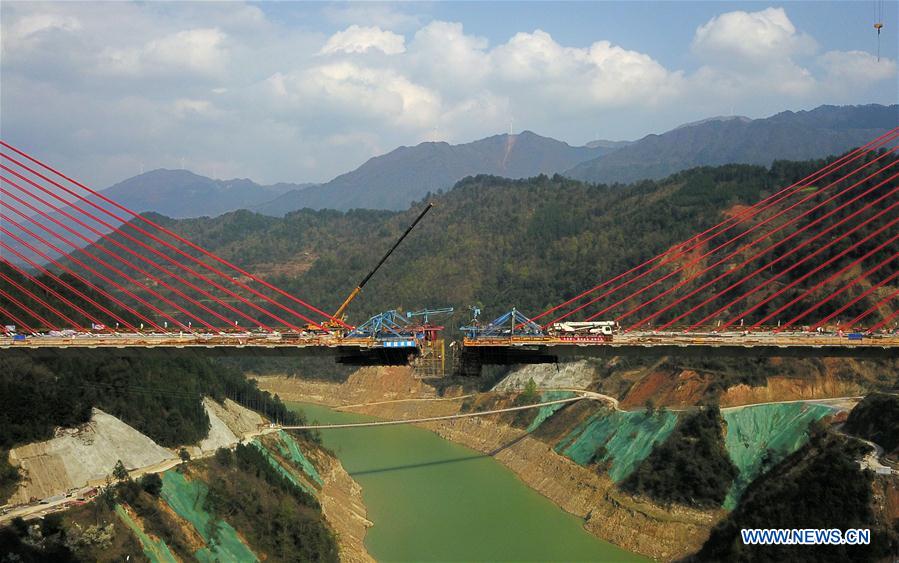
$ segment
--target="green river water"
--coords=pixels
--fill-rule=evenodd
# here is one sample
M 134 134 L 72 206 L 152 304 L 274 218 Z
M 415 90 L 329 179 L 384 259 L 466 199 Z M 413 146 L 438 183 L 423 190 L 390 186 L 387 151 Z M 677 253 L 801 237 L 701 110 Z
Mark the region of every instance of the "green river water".
M 370 553 L 381 561 L 644 561 L 639 557 L 596 538 L 583 529 L 580 519 L 563 511 L 521 482 L 512 472 L 490 457 L 416 427 L 400 426 L 322 430 L 323 444 L 335 451 L 345 468 L 362 487 L 369 518 L 375 525 L 367 531 L 365 543 Z M 366 416 L 335 411 L 322 406 L 293 403 L 292 408 L 304 411 L 308 420 L 324 423 L 354 422 L 375 420 Z

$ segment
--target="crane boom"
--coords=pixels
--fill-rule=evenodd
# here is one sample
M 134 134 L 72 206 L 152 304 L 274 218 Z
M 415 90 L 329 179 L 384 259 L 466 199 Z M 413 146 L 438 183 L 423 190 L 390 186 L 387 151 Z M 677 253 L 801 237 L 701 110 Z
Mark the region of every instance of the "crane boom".
M 342 319 L 342 316 L 349 305 L 358 295 L 369 280 L 386 261 L 389 257 L 427 213 L 435 204 L 429 203 L 426 207 L 417 217 L 375 266 L 352 291 L 334 314 L 334 319 Z

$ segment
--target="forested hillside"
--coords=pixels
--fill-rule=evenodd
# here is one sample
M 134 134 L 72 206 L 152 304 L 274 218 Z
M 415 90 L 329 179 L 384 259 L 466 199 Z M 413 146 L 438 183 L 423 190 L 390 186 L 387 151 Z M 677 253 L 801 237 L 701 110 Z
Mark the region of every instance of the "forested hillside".
M 758 200 L 820 168 L 825 162 L 777 162 L 770 168 L 742 165 L 692 169 L 661 181 L 645 181 L 626 188 L 586 185 L 560 176 L 513 180 L 484 176 L 465 179 L 447 194 L 427 198 L 437 205 L 370 283 L 349 310 L 351 322 L 359 323 L 375 312 L 396 308 L 410 309 L 452 305 L 458 309 L 454 327 L 467 320 L 467 306 L 482 305 L 487 316 L 503 313 L 514 305 L 530 316 L 642 262 L 720 221 L 727 213 Z M 357 210 L 348 212 L 300 210 L 279 219 L 241 211 L 219 217 L 176 221 L 152 217 L 202 245 L 326 310 L 333 310 L 421 210 L 421 202 L 404 212 Z M 871 237 L 859 250 L 839 258 L 829 268 L 836 269 L 888 239 L 889 231 Z M 889 189 L 887 184 L 834 215 L 825 226 L 844 218 Z M 809 271 L 850 246 L 844 240 L 811 259 L 799 271 Z M 873 302 L 868 295 L 845 314 L 863 311 Z M 884 216 L 859 232 L 859 238 L 887 222 Z M 642 295 L 645 300 L 660 291 L 661 285 Z M 891 275 L 895 264 L 886 266 L 879 275 Z M 783 283 L 796 278 L 798 270 L 781 278 Z M 759 282 L 773 275 L 770 271 L 759 272 Z M 788 226 L 778 238 L 796 231 L 796 226 Z M 820 310 L 821 317 L 834 310 L 830 304 Z M 806 286 L 800 286 L 783 297 L 795 296 Z M 759 316 L 773 309 L 771 303 L 758 311 Z M 765 261 L 773 260 L 780 252 L 766 254 Z M 765 290 L 752 298 L 758 300 L 769 294 Z M 721 304 L 713 301 L 702 312 Z M 891 156 L 872 166 L 885 165 Z M 869 181 L 857 190 L 874 185 Z
M 7 464 L 8 450 L 14 446 L 52 438 L 56 427 L 76 427 L 90 420 L 93 406 L 115 416 L 164 446 L 172 447 L 195 443 L 207 436 L 210 422 L 201 402 L 205 395 L 220 401 L 228 398 L 254 409 L 274 420 L 295 421 L 300 418 L 269 393 L 261 391 L 238 370 L 207 359 L 123 358 L 58 358 L 42 360 L 4 357 L 0 361 L 0 396 L 4 405 L 0 412 L 0 500 L 8 497 L 19 477 Z
M 872 509 L 871 472 L 860 468 L 857 461 L 867 446 L 818 428 L 806 445 L 765 473 L 750 486 L 739 506 L 714 528 L 708 541 L 690 561 L 786 561 L 806 562 L 841 561 L 876 561 L 889 560 L 899 546 L 899 533 L 890 523 L 878 522 Z M 740 538 L 740 529 L 815 529 L 871 529 L 870 545 L 745 545 Z

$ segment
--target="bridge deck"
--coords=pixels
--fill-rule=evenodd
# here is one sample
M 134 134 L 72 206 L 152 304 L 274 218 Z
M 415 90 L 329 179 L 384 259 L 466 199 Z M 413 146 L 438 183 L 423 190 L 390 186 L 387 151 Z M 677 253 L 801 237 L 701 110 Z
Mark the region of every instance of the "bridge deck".
M 46 356 L 85 355 L 170 356 L 174 355 L 241 356 L 336 356 L 342 361 L 364 364 L 373 363 L 405 363 L 409 356 L 419 351 L 415 344 L 394 348 L 391 343 L 371 339 L 345 338 L 329 335 L 313 335 L 296 338 L 276 338 L 269 335 L 186 334 L 85 334 L 68 337 L 30 336 L 20 341 L 9 337 L 0 337 L 0 354 L 37 357 Z
M 552 362 L 560 356 L 607 356 L 652 354 L 659 355 L 696 355 L 794 357 L 832 356 L 837 357 L 899 357 L 899 334 L 886 334 L 866 335 L 859 339 L 851 339 L 845 335 L 810 333 L 779 333 L 768 332 L 747 334 L 683 333 L 639 333 L 615 334 L 610 341 L 596 337 L 514 337 L 465 339 L 463 345 L 466 352 L 478 355 L 483 363 Z

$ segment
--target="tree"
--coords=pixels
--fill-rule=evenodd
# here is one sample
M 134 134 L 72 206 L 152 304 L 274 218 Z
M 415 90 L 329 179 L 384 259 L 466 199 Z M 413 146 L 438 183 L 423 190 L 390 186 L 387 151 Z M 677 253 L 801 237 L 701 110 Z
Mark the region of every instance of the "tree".
M 123 481 L 129 478 L 129 474 L 123 463 L 122 460 L 118 460 L 113 470 L 113 477 L 118 481 Z
M 646 409 L 646 413 L 648 417 L 654 416 L 655 410 L 655 404 L 652 398 L 648 398 L 644 404 Z
M 219 465 L 223 467 L 230 467 L 232 460 L 232 454 L 230 450 L 226 448 L 222 447 L 216 450 L 214 456 L 215 462 Z
M 529 378 L 523 393 L 523 397 L 525 401 L 529 403 L 534 402 L 537 398 L 537 387 L 536 383 L 533 378 Z
M 187 448 L 182 447 L 179 451 L 179 456 L 182 462 L 182 463 L 186 463 L 190 461 L 191 457 L 189 452 L 185 449 Z
M 159 475 L 155 473 L 147 473 L 140 479 L 140 484 L 144 491 L 145 491 L 152 496 L 158 497 L 162 489 L 162 481 Z

